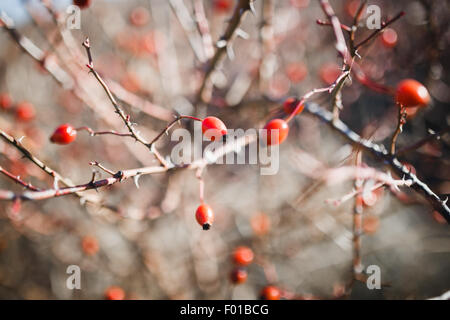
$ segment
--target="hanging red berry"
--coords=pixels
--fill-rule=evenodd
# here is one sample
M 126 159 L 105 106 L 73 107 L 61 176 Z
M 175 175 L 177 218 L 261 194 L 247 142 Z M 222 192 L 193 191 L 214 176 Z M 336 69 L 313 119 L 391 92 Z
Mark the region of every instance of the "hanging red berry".
M 290 97 L 286 99 L 283 104 L 283 109 L 286 114 L 289 115 L 294 112 L 298 105 L 299 105 L 300 101 L 294 97 Z M 300 114 L 303 110 L 304 109 L 304 105 L 302 104 L 299 108 L 295 114 L 296 115 Z
M 76 139 L 77 133 L 76 129 L 74 129 L 71 125 L 67 124 L 63 124 L 56 129 L 50 138 L 51 143 L 62 144 L 68 144 L 72 142 Z
M 262 300 L 280 300 L 281 296 L 281 291 L 277 287 L 268 285 L 270 286 L 268 286 L 264 287 L 261 292 L 260 296 Z
M 124 300 L 125 296 L 125 293 L 123 289 L 119 287 L 115 286 L 110 286 L 105 292 L 105 299 L 110 300 Z
M 214 220 L 214 215 L 213 210 L 209 206 L 205 204 L 202 204 L 197 208 L 196 213 L 196 219 L 198 223 L 202 226 L 203 230 L 209 230 Z
M 73 0 L 73 4 L 78 6 L 80 9 L 84 9 L 89 7 L 91 3 L 91 0 Z
M 252 250 L 248 247 L 244 246 L 240 246 L 235 249 L 233 253 L 232 258 L 234 263 L 240 266 L 246 266 L 250 264 L 253 260 L 254 258 L 254 254 Z
M 20 102 L 16 107 L 16 116 L 19 121 L 27 122 L 32 120 L 35 116 L 35 111 L 34 107 L 31 103 L 24 101 L 25 102 Z
M 398 84 L 396 91 L 396 95 L 395 99 L 397 104 L 402 107 L 413 107 L 420 106 L 424 107 L 429 103 L 431 99 L 428 91 L 426 87 L 419 82 L 413 79 L 405 79 Z
M 221 120 L 216 117 L 211 116 L 206 118 L 202 121 L 202 131 L 205 137 L 213 141 L 217 138 L 227 134 L 227 129 L 225 125 Z
M 245 283 L 248 277 L 248 274 L 246 270 L 242 268 L 237 268 L 233 269 L 230 275 L 230 277 L 231 281 L 235 284 L 240 284 Z
M 273 119 L 266 124 L 264 128 L 265 129 L 267 130 L 265 134 L 266 136 L 266 141 L 267 145 L 277 145 L 282 143 L 287 138 L 289 130 L 289 126 L 288 126 L 287 122 L 281 119 Z M 278 133 L 278 138 L 273 138 L 277 140 L 272 140 L 272 132 L 276 131 L 279 132 Z

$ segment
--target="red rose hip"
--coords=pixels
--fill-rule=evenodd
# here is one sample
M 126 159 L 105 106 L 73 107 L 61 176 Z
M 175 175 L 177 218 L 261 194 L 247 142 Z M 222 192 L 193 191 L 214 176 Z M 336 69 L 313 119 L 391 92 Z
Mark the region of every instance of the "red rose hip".
M 232 258 L 234 263 L 240 266 L 246 266 L 250 264 L 253 260 L 254 258 L 254 254 L 252 250 L 248 247 L 244 246 L 240 246 L 235 249 L 233 253 Z
M 277 287 L 273 286 L 265 286 L 261 292 L 260 296 L 262 300 L 280 300 L 281 296 L 281 292 Z
M 211 116 L 206 118 L 202 121 L 202 131 L 205 137 L 210 140 L 214 141 L 217 138 L 227 134 L 227 129 L 225 125 L 221 120 L 216 117 Z
M 424 107 L 429 103 L 431 99 L 428 91 L 426 87 L 419 82 L 413 79 L 405 79 L 399 83 L 396 90 L 396 94 L 395 99 L 397 104 L 402 107 L 413 107 L 420 106 Z
M 50 142 L 57 144 L 69 144 L 75 140 L 77 135 L 77 131 L 71 125 L 67 124 L 63 124 L 56 129 L 50 138 Z
M 266 132 L 266 139 L 267 145 L 277 145 L 282 143 L 287 138 L 289 130 L 289 126 L 288 126 L 287 122 L 281 119 L 273 119 L 266 124 L 264 128 L 264 129 L 268 130 Z M 277 131 L 278 132 L 278 136 L 277 138 L 275 134 L 273 138 L 272 137 L 272 133 Z
M 35 111 L 34 107 L 31 103 L 24 101 L 25 102 L 20 102 L 16 107 L 16 116 L 19 121 L 27 122 L 32 120 L 35 116 Z
M 202 226 L 203 230 L 209 230 L 214 220 L 214 215 L 213 210 L 209 206 L 205 204 L 202 204 L 197 208 L 196 213 L 196 219 L 200 226 Z

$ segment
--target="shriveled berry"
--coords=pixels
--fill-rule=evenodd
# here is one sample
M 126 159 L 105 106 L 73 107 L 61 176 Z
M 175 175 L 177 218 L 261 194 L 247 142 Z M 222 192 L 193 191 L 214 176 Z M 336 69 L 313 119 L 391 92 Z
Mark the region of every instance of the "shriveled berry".
M 244 246 L 240 246 L 235 249 L 233 253 L 232 258 L 234 263 L 240 266 L 246 266 L 250 264 L 253 260 L 254 258 L 254 254 L 252 250 L 248 247 Z
M 202 226 L 203 230 L 209 230 L 213 223 L 214 219 L 214 215 L 213 211 L 210 206 L 209 206 L 205 204 L 202 204 L 197 208 L 196 213 L 196 219 L 200 226 Z
M 216 117 L 210 116 L 202 120 L 202 131 L 205 137 L 213 141 L 217 138 L 227 134 L 227 129 L 224 123 L 219 119 Z
M 16 116 L 19 121 L 27 122 L 32 120 L 35 116 L 35 111 L 34 107 L 31 103 L 24 101 L 25 102 L 20 102 L 16 107 Z
M 300 102 L 299 100 L 293 97 L 290 97 L 286 99 L 283 104 L 283 109 L 286 114 L 289 115 L 295 111 Z M 304 105 L 301 105 L 295 114 L 296 115 L 300 114 L 303 110 L 304 109 Z
M 269 286 L 264 287 L 261 292 L 260 297 L 263 300 L 280 300 L 281 296 L 281 291 L 277 287 L 269 285 Z
M 267 145 L 277 145 L 282 143 L 287 138 L 289 130 L 289 126 L 288 126 L 287 122 L 281 119 L 273 119 L 266 124 L 264 128 L 266 131 L 265 136 L 266 134 L 266 141 Z M 277 138 L 275 132 L 278 132 L 278 136 Z M 272 139 L 272 133 L 274 133 L 274 137 Z M 274 139 L 276 140 L 271 140 Z
M 125 296 L 125 293 L 123 289 L 117 286 L 110 286 L 105 292 L 105 299 L 110 300 L 124 300 Z
M 91 3 L 91 0 L 73 0 L 73 4 L 78 6 L 81 9 L 85 9 L 89 7 Z
M 50 138 L 51 143 L 62 144 L 68 144 L 72 142 L 76 139 L 77 133 L 76 129 L 75 129 L 69 124 L 63 124 L 56 129 Z
M 419 82 L 413 79 L 405 79 L 398 84 L 396 91 L 396 95 L 395 99 L 397 104 L 402 107 L 413 107 L 420 106 L 424 107 L 429 103 L 431 99 L 428 91 L 426 87 Z

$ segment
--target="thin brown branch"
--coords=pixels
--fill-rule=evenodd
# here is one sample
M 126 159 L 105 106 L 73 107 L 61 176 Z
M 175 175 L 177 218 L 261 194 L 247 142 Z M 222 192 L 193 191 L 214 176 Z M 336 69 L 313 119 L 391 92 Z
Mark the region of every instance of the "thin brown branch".
M 407 112 L 406 114 L 406 109 L 402 107 L 399 107 L 398 116 L 398 121 L 396 129 L 391 139 L 390 153 L 393 155 L 395 154 L 396 144 L 397 139 L 403 129 L 403 125 L 406 123 Z
M 24 181 L 19 177 L 21 176 L 16 176 L 6 170 L 0 166 L 0 173 L 4 175 L 16 183 L 21 185 L 27 189 L 34 191 L 40 191 L 40 189 L 35 187 L 30 183 L 28 183 Z
M 103 88 L 109 99 L 114 107 L 116 112 L 122 120 L 126 126 L 133 138 L 148 148 L 155 156 L 161 164 L 166 168 L 168 164 L 166 162 L 154 146 L 146 141 L 135 128 L 130 120 L 130 116 L 126 115 L 115 99 L 109 88 L 101 77 L 94 68 L 90 45 L 89 38 L 88 38 L 82 43 L 86 50 L 89 62 L 87 66 L 97 80 Z
M 434 132 L 430 133 L 430 135 L 415 143 L 409 146 L 405 147 L 401 149 L 396 152 L 396 156 L 415 150 L 416 150 L 427 143 L 434 140 L 440 140 L 442 136 L 449 132 L 450 132 L 450 127 L 445 128 L 447 129 L 442 130 L 439 132 Z

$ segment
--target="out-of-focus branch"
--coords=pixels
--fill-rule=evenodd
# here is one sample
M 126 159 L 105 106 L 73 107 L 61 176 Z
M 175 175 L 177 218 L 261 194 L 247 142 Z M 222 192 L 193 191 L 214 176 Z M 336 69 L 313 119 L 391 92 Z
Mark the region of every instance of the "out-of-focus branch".
M 210 59 L 214 54 L 214 49 L 211 35 L 210 33 L 208 20 L 207 20 L 203 3 L 203 0 L 194 0 L 194 11 L 195 19 L 197 27 L 202 39 L 204 52 L 207 59 Z
M 233 40 L 237 34 L 240 26 L 247 13 L 254 10 L 254 0 L 239 0 L 234 10 L 234 12 L 224 33 L 216 44 L 216 50 L 214 56 L 208 61 L 204 75 L 204 77 L 196 96 L 196 106 L 202 102 L 208 102 L 210 99 L 210 93 L 206 94 L 206 90 L 210 91 L 210 78 L 213 72 L 221 61 L 227 50 L 231 50 L 231 45 Z
M 194 21 L 190 15 L 189 11 L 183 1 L 184 0 L 169 0 L 170 7 L 171 7 L 175 15 L 180 23 L 197 58 L 200 62 L 204 62 L 209 57 L 206 57 L 201 45 L 202 42 L 197 32 L 196 26 Z
M 105 91 L 113 106 L 116 112 L 120 117 L 126 126 L 133 138 L 148 148 L 155 156 L 161 164 L 165 167 L 167 167 L 167 163 L 152 144 L 147 142 L 140 134 L 135 128 L 130 120 L 130 116 L 126 115 L 115 99 L 109 88 L 99 74 L 95 70 L 93 65 L 93 61 L 90 47 L 89 38 L 88 38 L 82 43 L 86 50 L 89 61 L 87 66 L 97 80 L 101 85 Z
M 13 21 L 9 19 L 9 18 L 4 11 L 0 11 L 0 24 L 3 24 L 4 28 L 21 49 L 30 56 L 47 70 L 54 78 L 57 82 L 65 88 L 68 89 L 72 88 L 74 84 L 72 78 L 68 75 L 66 71 L 60 67 L 57 63 L 46 63 L 46 54 L 29 39 L 18 32 L 14 26 Z
M 444 135 L 449 132 L 450 132 L 450 127 L 447 127 L 447 128 L 438 132 L 431 132 L 430 135 L 415 143 L 409 146 L 405 147 L 401 149 L 396 152 L 396 156 L 415 150 L 416 150 L 427 143 L 434 140 L 439 140 Z

